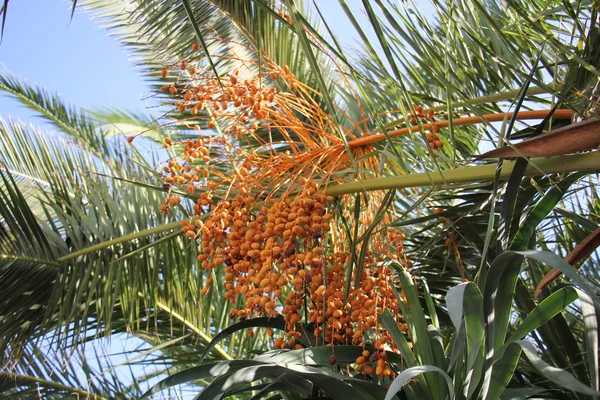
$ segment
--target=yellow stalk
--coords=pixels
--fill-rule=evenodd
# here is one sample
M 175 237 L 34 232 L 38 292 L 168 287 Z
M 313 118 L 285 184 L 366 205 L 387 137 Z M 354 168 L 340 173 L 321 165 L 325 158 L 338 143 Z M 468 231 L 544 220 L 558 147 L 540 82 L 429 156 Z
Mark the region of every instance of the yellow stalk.
M 419 187 L 444 184 L 485 181 L 493 181 L 497 167 L 496 163 L 488 165 L 465 167 L 439 172 L 422 173 L 403 176 L 387 177 L 330 186 L 326 191 L 328 195 L 335 196 L 345 194 L 379 190 L 398 189 L 409 187 Z M 525 176 L 532 176 L 555 173 L 600 169 L 600 156 L 598 152 L 529 160 L 530 164 L 525 171 Z M 101 250 L 108 247 L 128 242 L 135 239 L 141 238 L 171 230 L 181 228 L 181 221 L 171 223 L 134 233 L 96 244 L 59 258 L 57 262 L 65 262 L 86 254 Z M 501 174 L 501 179 L 508 179 L 514 167 L 514 161 L 505 161 Z M 206 214 L 199 217 L 195 217 L 192 221 L 198 218 L 204 219 L 208 216 Z M 253 208 L 257 209 L 262 204 L 257 202 Z
M 26 382 L 27 386 L 39 385 L 43 387 L 51 387 L 56 389 L 63 390 L 85 399 L 104 400 L 109 400 L 104 397 L 93 394 L 86 391 L 43 379 L 12 373 L 4 372 L 0 372 L 0 380 L 5 381 L 8 383 L 13 382 Z
M 212 339 L 199 329 L 192 323 L 179 314 L 170 309 L 169 307 L 164 304 L 158 302 L 156 303 L 159 308 L 183 323 L 187 327 L 200 337 L 208 346 Z M 213 351 L 217 351 L 223 360 L 231 360 L 234 358 L 228 354 L 223 348 L 218 345 L 213 346 Z
M 402 176 L 380 178 L 331 186 L 327 190 L 327 194 L 334 196 L 345 194 L 381 190 L 398 189 L 410 187 L 419 187 L 435 185 L 472 182 L 490 181 L 494 179 L 497 167 L 496 163 L 487 165 L 464 167 L 443 171 L 435 171 Z M 585 171 L 600 170 L 600 152 L 589 153 L 538 159 L 531 159 L 525 172 L 525 176 L 535 176 L 545 174 L 579 171 Z M 500 179 L 507 179 L 512 172 L 515 165 L 515 161 L 505 161 L 500 175 Z
M 94 245 L 69 254 L 62 257 L 58 258 L 57 262 L 63 262 L 71 260 L 83 255 L 115 245 L 156 234 L 179 228 L 181 228 L 181 221 L 178 221 L 163 225 L 157 227 L 134 233 L 103 242 Z

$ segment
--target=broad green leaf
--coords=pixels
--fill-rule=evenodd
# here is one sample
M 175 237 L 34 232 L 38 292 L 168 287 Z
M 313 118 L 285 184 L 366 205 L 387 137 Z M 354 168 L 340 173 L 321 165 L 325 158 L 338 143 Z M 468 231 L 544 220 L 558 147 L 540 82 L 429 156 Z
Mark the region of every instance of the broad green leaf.
M 598 315 L 592 299 L 585 293 L 580 290 L 576 289 L 578 295 L 580 300 L 582 317 L 585 331 L 584 341 L 585 355 L 587 359 L 591 385 L 593 390 L 599 391 L 599 357 L 598 352 L 599 348 L 598 343 Z
M 414 366 L 416 367 L 411 367 L 401 372 L 392 383 L 386 394 L 385 400 L 391 400 L 408 382 L 410 380 L 421 374 L 429 372 L 435 372 L 440 374 L 446 382 L 450 394 L 450 399 L 455 399 L 454 390 L 454 386 L 451 379 L 446 372 L 439 368 L 434 366 Z
M 557 185 L 552 187 L 536 205 L 520 227 L 513 240 L 510 247 L 511 250 L 525 250 L 529 241 L 535 230 L 541 222 L 554 208 L 563 197 L 571 185 L 585 175 L 584 173 L 575 173 L 560 181 Z
M 518 341 L 510 345 L 513 346 L 518 345 L 522 350 L 531 364 L 542 374 L 548 379 L 554 382 L 564 388 L 580 393 L 591 396 L 600 396 L 600 392 L 589 387 L 583 384 L 566 371 L 562 369 L 549 365 L 540 358 L 535 347 L 532 343 L 525 341 Z
M 433 358 L 436 366 L 442 370 L 446 371 L 447 369 L 448 360 L 447 360 L 444 349 L 444 343 L 442 335 L 433 325 L 429 325 L 428 330 L 428 336 L 433 355 Z M 448 394 L 446 386 L 438 386 L 439 396 L 443 400 Z
M 566 307 L 578 298 L 576 289 L 569 287 L 564 287 L 553 293 L 536 306 L 518 326 L 512 333 L 504 345 L 505 348 L 514 341 L 520 340 L 528 334 L 536 329 L 559 313 L 566 309 Z
M 464 332 L 466 335 L 466 348 L 467 350 L 463 366 L 464 370 L 460 372 L 465 374 L 464 391 L 466 396 L 470 397 L 477 387 L 482 373 L 484 328 L 483 313 L 483 299 L 478 287 L 473 282 L 465 282 L 451 289 L 446 296 L 446 301 L 449 314 L 457 332 Z M 462 335 L 457 335 L 457 338 L 462 337 Z M 453 357 L 459 357 L 458 354 Z
M 407 301 L 407 307 L 410 314 L 405 316 L 408 326 L 413 345 L 413 347 L 420 365 L 434 365 L 433 353 L 429 341 L 427 330 L 428 325 L 426 321 L 424 311 L 422 307 L 411 277 L 405 270 L 399 270 L 399 277 L 402 289 L 404 291 Z M 437 399 L 438 387 L 444 383 L 438 381 L 437 376 L 428 375 L 424 375 L 427 384 L 435 399 Z
M 489 385 L 489 389 L 485 395 L 484 400 L 495 400 L 499 398 L 512 378 L 513 378 L 514 372 L 520 357 L 521 351 L 519 347 L 509 347 L 504 352 L 501 357 L 494 362 Z
M 594 289 L 586 282 L 576 270 L 555 254 L 547 251 L 517 251 L 512 253 L 524 256 L 525 257 L 533 259 L 559 270 L 575 284 L 581 288 L 591 299 L 596 306 L 596 307 L 600 307 L 600 300 L 596 294 Z M 508 252 L 509 255 L 512 252 Z
M 282 364 L 322 365 L 326 366 L 330 365 L 330 358 L 333 354 L 336 360 L 336 365 L 346 365 L 355 363 L 356 358 L 358 358 L 364 350 L 374 351 L 376 349 L 369 347 L 339 345 L 332 348 L 323 346 L 304 349 L 292 350 L 276 350 L 265 353 L 254 358 L 253 360 L 281 365 Z M 403 362 L 402 358 L 394 352 L 386 352 L 387 359 L 393 362 Z
M 249 367 L 267 365 L 267 364 L 251 360 L 232 360 L 205 364 L 176 373 L 162 380 L 156 384 L 149 390 L 142 395 L 140 399 L 148 398 L 150 396 L 163 390 L 173 386 L 195 381 L 195 380 L 218 376 L 232 373 L 239 370 Z
M 423 281 L 424 297 L 426 302 L 428 313 L 431 320 L 431 324 L 437 329 L 440 329 L 440 326 L 434 302 L 428 287 L 427 283 L 424 279 Z
M 205 350 L 200 360 L 202 362 L 214 347 L 218 343 L 234 333 L 241 330 L 258 327 L 265 328 L 271 328 L 281 330 L 285 330 L 285 321 L 281 318 L 257 317 L 259 318 L 252 318 L 237 322 L 215 335 Z M 310 343 L 314 343 L 314 335 L 308 329 L 300 328 L 299 331 L 305 334 L 297 340 L 307 345 Z
M 524 400 L 529 398 L 533 398 L 533 396 L 543 393 L 545 391 L 544 389 L 530 388 L 509 388 L 502 393 L 499 398 L 501 400 Z
M 410 367 L 417 366 L 417 361 L 403 333 L 395 320 L 387 308 L 380 316 L 383 325 L 387 331 L 392 337 L 392 339 L 398 348 L 403 359 L 403 362 Z
M 512 310 L 513 299 L 519 273 L 521 269 L 522 257 L 512 252 L 504 252 L 495 259 L 490 267 L 486 277 L 483 295 L 486 334 L 485 351 L 486 356 L 482 397 L 487 398 L 493 376 L 494 361 L 499 357 L 499 351 L 505 340 Z
M 279 366 L 279 365 L 270 364 L 268 365 L 259 365 L 249 366 L 229 372 L 217 378 L 200 393 L 197 398 L 200 400 L 211 399 L 224 391 L 238 387 L 242 387 L 258 380 L 269 377 L 276 378 L 284 374 L 288 374 L 294 376 L 299 376 L 310 381 L 333 398 L 343 400 L 353 396 L 357 399 L 377 399 L 376 394 L 380 393 L 382 396 L 385 390 L 377 385 L 368 383 L 357 379 L 345 377 L 338 374 L 300 365 Z M 360 385 L 369 388 L 370 392 L 361 390 Z

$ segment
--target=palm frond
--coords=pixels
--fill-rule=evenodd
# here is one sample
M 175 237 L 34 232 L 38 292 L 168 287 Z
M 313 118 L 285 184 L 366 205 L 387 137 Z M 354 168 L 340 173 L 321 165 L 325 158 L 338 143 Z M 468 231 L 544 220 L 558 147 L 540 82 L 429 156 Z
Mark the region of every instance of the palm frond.
M 141 136 L 149 139 L 156 143 L 161 143 L 165 137 L 169 136 L 170 132 L 160 124 L 158 120 L 153 118 L 147 114 L 112 108 L 104 108 L 89 112 L 93 119 L 98 129 L 103 132 L 105 139 L 109 139 L 116 136 L 127 137 L 132 136 L 136 137 Z
M 54 125 L 72 140 L 77 142 L 98 157 L 113 157 L 117 154 L 104 140 L 102 131 L 98 129 L 88 114 L 64 102 L 58 95 L 49 93 L 43 88 L 33 86 L 7 73 L 0 76 L 0 90 L 4 91 Z
M 209 325 L 223 326 L 227 323 L 229 306 L 214 288 L 205 298 L 200 293 L 208 275 L 196 267 L 195 248 L 191 242 L 183 241 L 180 232 L 151 235 L 110 247 L 103 251 L 74 258 L 69 255 L 93 245 L 166 224 L 169 219 L 156 212 L 164 200 L 164 192 L 153 189 L 160 186 L 148 173 L 148 165 L 131 160 L 103 165 L 83 148 L 65 145 L 63 139 L 46 137 L 17 123 L 3 123 L 0 133 L 5 137 L 0 151 L 4 158 L 2 193 L 2 258 L 0 262 L 4 285 L 1 298 L 3 306 L 0 328 L 4 351 L 3 362 L 12 361 L 31 340 L 50 334 L 60 340 L 61 346 L 77 344 L 79 335 L 91 332 L 111 334 L 128 330 L 151 329 L 142 319 L 149 313 L 158 312 L 168 328 L 177 323 L 197 337 L 205 337 L 204 347 L 212 336 Z M 230 348 L 253 345 L 256 340 L 244 340 L 242 334 L 231 339 Z M 182 220 L 186 215 L 179 208 L 171 216 Z M 25 199 L 20 188 L 28 191 L 30 199 Z M 180 307 L 189 303 L 191 298 L 195 307 Z M 11 179 L 13 174 L 20 176 L 19 180 Z M 177 222 L 173 228 L 180 229 Z

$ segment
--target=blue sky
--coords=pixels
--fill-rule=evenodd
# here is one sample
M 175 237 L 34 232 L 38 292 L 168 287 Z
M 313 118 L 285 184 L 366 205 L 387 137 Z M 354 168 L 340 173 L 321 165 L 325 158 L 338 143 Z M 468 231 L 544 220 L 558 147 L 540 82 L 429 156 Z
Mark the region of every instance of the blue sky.
M 71 1 L 62 0 L 29 0 L 25 1 L 13 1 L 9 3 L 3 42 L 0 46 L 0 72 L 8 71 L 32 84 L 39 85 L 52 92 L 59 93 L 66 102 L 88 109 L 112 107 L 140 112 L 144 110 L 145 105 L 141 100 L 149 91 L 124 50 L 115 39 L 108 36 L 106 31 L 81 9 L 76 10 L 73 20 L 71 20 Z M 319 6 L 343 44 L 347 48 L 357 48 L 357 35 L 346 19 L 336 0 L 316 0 Z M 10 116 L 17 117 L 28 123 L 40 124 L 40 120 L 13 99 L 0 94 L 0 116 L 6 118 Z M 348 0 L 349 6 L 361 17 L 360 0 Z M 43 124 L 44 129 L 52 129 L 49 125 Z
M 89 15 L 78 9 L 71 22 L 70 15 L 69 2 L 56 0 L 10 1 L 3 42 L 0 46 L 0 70 L 3 72 L 7 70 L 32 84 L 40 85 L 53 92 L 58 92 L 68 102 L 86 108 L 92 108 L 96 106 L 110 106 L 129 109 L 142 110 L 145 105 L 139 100 L 148 90 L 141 79 L 137 76 L 134 65 L 115 40 L 107 36 L 107 32 L 89 19 Z M 26 121 L 31 120 L 31 114 L 13 100 L 0 95 L 0 116 L 5 117 L 11 115 L 20 117 Z

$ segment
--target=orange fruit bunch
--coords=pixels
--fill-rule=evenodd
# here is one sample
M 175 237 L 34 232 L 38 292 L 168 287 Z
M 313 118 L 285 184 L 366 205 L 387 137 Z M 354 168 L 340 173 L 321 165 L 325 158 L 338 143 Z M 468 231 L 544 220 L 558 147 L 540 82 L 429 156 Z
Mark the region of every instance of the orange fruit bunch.
M 162 170 L 169 193 L 160 211 L 168 214 L 168 208 L 181 204 L 181 197 L 170 192 L 174 188 L 198 197 L 192 208 L 192 218 L 181 223 L 185 236 L 199 243 L 198 263 L 204 270 L 222 269 L 224 273 L 221 284 L 225 290 L 224 295 L 234 305 L 230 315 L 235 318 L 280 317 L 285 321 L 285 333 L 272 339 L 274 348 L 300 348 L 305 329 L 310 328 L 318 343 L 333 346 L 337 344 L 372 345 L 378 349 L 356 368 L 366 374 L 391 375 L 383 349 L 396 350 L 388 333 L 380 327 L 378 317 L 385 309 L 398 310 L 398 302 L 393 291 L 393 273 L 388 264 L 389 259 L 403 259 L 403 264 L 409 266 L 402 243 L 403 236 L 392 229 L 383 230 L 361 245 L 368 246 L 360 269 L 353 258 L 347 235 L 337 226 L 341 217 L 332 206 L 336 200 L 342 206 L 350 197 L 336 199 L 324 193 L 333 171 L 347 168 L 348 156 L 340 138 L 334 135 L 334 124 L 312 99 L 315 94 L 298 82 L 288 68 L 267 63 L 254 79 L 237 70 L 224 79 L 219 79 L 189 59 L 177 65 L 184 81 L 163 86 L 162 91 L 175 100 L 172 105 L 185 116 L 183 120 L 198 132 L 197 138 L 173 143 L 169 137 L 164 140 L 164 147 L 173 153 Z M 208 278 L 201 293 L 206 294 L 215 283 Z M 366 147 L 354 149 L 356 157 L 371 150 Z M 288 92 L 274 87 L 277 82 L 287 85 Z M 367 208 L 365 219 L 376 212 Z M 168 77 L 169 69 L 163 69 L 161 76 Z M 198 121 L 203 121 L 207 130 L 201 130 Z

